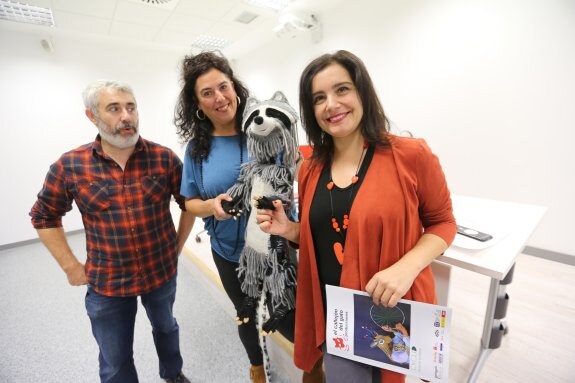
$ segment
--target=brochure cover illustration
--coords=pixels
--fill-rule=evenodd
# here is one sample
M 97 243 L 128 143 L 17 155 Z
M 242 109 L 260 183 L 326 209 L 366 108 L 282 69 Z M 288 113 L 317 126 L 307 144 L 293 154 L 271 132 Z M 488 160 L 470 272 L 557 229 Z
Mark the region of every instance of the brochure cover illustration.
M 332 354 L 433 382 L 448 382 L 451 316 L 451 309 L 447 307 L 406 300 L 401 300 L 394 308 L 388 308 L 381 305 L 374 305 L 370 297 L 364 292 L 327 285 L 327 308 L 326 337 L 327 351 Z

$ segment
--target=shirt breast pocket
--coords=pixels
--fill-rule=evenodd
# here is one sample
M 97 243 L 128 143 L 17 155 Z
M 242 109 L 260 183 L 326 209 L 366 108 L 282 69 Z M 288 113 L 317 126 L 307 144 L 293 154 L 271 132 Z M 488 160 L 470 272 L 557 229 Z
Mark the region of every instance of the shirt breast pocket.
M 106 210 L 110 208 L 110 200 L 108 184 L 104 181 L 82 181 L 75 184 L 76 198 L 75 200 L 80 210 L 91 212 L 97 212 Z
M 168 200 L 167 195 L 169 189 L 167 182 L 167 178 L 164 174 L 154 175 L 146 176 L 142 177 L 141 182 L 143 192 L 146 200 L 153 203 L 159 203 L 165 200 Z

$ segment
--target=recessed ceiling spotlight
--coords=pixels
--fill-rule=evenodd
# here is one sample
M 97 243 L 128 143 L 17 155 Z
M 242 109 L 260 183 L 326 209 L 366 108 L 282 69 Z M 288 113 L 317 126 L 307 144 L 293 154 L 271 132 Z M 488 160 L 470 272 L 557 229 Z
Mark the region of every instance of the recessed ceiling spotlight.
M 23 23 L 27 23 L 46 26 L 53 26 L 55 25 L 51 9 L 47 8 L 30 5 L 10 0 L 0 0 L 0 19 Z

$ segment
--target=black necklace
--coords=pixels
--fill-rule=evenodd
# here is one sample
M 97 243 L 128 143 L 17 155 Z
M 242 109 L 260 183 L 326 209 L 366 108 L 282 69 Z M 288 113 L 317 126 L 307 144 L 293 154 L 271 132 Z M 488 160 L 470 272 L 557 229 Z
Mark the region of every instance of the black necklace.
M 216 234 L 216 218 L 212 217 L 212 230 L 214 238 L 225 258 L 231 258 L 225 251 L 219 239 Z M 208 198 L 208 196 L 205 190 L 203 178 L 203 164 L 204 158 L 200 162 L 200 186 L 202 191 L 204 195 Z M 240 233 L 240 223 L 241 217 L 239 217 L 237 223 L 236 238 L 232 255 L 236 252 L 238 245 Z M 243 136 L 240 132 L 239 142 L 240 150 L 240 168 L 243 161 Z
M 330 180 L 326 186 L 329 191 L 331 215 L 331 225 L 332 227 L 341 239 L 341 241 L 335 241 L 333 246 L 334 252 L 339 263 L 343 265 L 343 259 L 344 255 L 343 250 L 343 244 L 345 240 L 349 223 L 349 219 L 353 193 L 355 186 L 359 180 L 359 172 L 361 167 L 362 161 L 365 156 L 368 145 L 364 145 L 362 153 L 360 157 L 356 171 L 354 175 L 351 179 L 351 185 L 348 197 L 346 208 L 342 218 L 341 227 L 336 217 L 335 216 L 333 204 L 332 190 L 335 185 L 333 181 L 330 166 Z

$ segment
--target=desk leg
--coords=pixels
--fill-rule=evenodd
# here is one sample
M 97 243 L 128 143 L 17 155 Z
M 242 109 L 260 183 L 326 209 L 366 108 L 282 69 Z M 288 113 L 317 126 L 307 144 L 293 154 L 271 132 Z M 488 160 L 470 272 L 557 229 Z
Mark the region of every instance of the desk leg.
M 450 282 L 451 266 L 447 264 L 435 261 L 431 265 L 432 271 L 434 275 L 436 291 L 437 299 L 437 305 L 448 306 L 449 290 L 450 286 Z
M 511 283 L 514 267 L 514 265 L 504 279 L 500 280 L 493 278 L 491 280 L 482 336 L 479 355 L 475 362 L 467 382 L 472 383 L 476 381 L 483 366 L 487 358 L 492 351 L 500 346 L 502 337 L 507 331 L 507 326 L 502 320 L 505 316 L 508 303 L 508 296 L 505 292 L 505 288 L 507 284 Z

